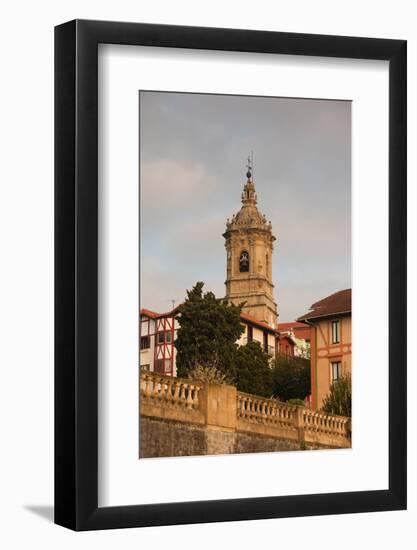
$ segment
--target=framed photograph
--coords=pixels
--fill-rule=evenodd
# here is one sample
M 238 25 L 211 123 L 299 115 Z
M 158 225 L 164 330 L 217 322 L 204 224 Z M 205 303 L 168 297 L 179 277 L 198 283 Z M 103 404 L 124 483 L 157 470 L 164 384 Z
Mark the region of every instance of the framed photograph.
M 398 40 L 75 20 L 55 28 L 55 523 L 76 530 L 87 530 L 406 509 L 406 41 Z

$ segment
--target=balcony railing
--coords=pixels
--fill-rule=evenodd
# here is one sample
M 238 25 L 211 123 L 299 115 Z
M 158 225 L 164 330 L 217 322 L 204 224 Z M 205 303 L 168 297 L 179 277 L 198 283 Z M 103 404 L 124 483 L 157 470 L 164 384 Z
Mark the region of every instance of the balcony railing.
M 250 339 L 247 337 L 243 337 L 242 340 L 242 345 L 245 345 L 251 341 L 259 343 L 259 344 L 264 351 L 271 357 L 275 357 L 275 346 L 269 345 L 267 346 L 267 350 L 264 349 L 264 345 L 263 342 L 254 338 Z

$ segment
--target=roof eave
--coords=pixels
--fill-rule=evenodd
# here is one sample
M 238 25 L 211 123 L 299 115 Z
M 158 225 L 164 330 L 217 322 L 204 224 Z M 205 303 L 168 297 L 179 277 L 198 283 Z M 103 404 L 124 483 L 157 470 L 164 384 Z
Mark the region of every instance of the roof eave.
M 351 315 L 351 310 L 345 310 L 347 311 L 328 313 L 326 313 L 322 315 L 318 315 L 310 316 L 308 314 L 305 316 L 298 318 L 297 321 L 302 323 L 309 324 L 309 321 L 319 320 L 337 317 L 345 317 Z

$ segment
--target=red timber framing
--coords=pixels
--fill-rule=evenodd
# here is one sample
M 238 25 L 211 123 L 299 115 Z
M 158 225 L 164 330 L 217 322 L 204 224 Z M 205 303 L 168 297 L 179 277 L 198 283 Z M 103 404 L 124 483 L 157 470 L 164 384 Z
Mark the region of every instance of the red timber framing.
M 154 371 L 162 374 L 173 375 L 174 355 L 174 341 L 175 321 L 175 317 L 164 317 L 156 319 L 154 356 Z
M 139 335 L 140 337 L 145 336 L 151 336 L 150 319 L 146 317 L 145 317 L 143 318 L 142 318 L 139 325 L 140 331 Z

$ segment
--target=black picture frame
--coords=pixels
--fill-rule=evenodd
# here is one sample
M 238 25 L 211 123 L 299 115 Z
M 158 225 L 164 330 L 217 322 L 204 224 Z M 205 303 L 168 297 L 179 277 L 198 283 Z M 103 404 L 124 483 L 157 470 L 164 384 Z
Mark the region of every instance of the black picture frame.
M 86 530 L 257 519 L 406 509 L 406 40 L 396 40 L 241 30 L 79 20 L 74 20 L 55 27 L 55 523 L 76 530 Z M 389 350 L 389 488 L 385 490 L 316 494 L 113 507 L 98 507 L 98 313 L 98 54 L 98 44 L 118 44 L 345 58 L 384 60 L 389 61 L 389 342 L 396 342 Z

